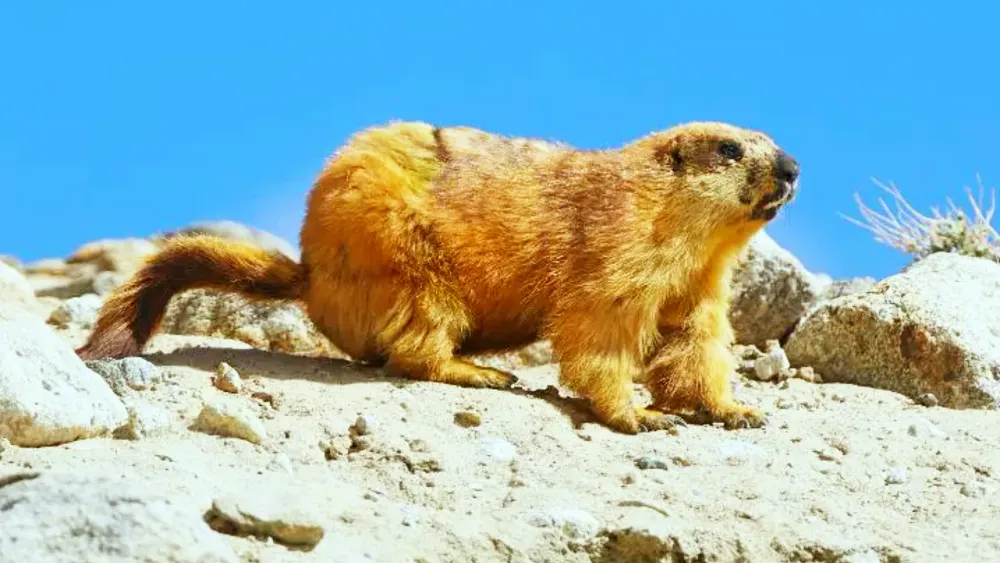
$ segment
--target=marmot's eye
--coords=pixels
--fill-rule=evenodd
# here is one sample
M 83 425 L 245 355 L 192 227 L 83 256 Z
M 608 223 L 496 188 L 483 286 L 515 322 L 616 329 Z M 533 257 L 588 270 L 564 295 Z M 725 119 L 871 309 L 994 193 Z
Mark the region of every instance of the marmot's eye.
M 721 141 L 717 150 L 723 156 L 730 159 L 737 160 L 741 159 L 743 155 L 743 151 L 740 145 L 733 141 Z

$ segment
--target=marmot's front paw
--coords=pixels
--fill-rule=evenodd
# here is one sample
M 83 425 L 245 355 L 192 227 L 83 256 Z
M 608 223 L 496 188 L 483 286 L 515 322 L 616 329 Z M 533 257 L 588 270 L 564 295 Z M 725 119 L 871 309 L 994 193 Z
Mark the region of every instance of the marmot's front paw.
M 647 408 L 637 407 L 636 412 L 637 420 L 640 431 L 651 431 L 664 430 L 673 435 L 678 434 L 677 427 L 687 425 L 682 417 Z
M 725 428 L 730 430 L 737 429 L 761 428 L 768 423 L 767 414 L 757 409 L 733 402 L 723 405 L 702 409 L 693 417 L 698 423 L 709 424 L 721 422 Z

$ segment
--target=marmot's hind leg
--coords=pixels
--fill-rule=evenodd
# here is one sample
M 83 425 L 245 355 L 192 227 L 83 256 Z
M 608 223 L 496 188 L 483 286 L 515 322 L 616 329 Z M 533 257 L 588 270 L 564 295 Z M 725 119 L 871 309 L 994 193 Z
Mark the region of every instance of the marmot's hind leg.
M 499 370 L 480 366 L 455 357 L 454 352 L 458 347 L 458 341 L 466 331 L 467 323 L 463 312 L 447 295 L 443 295 L 431 288 L 408 295 L 404 291 L 399 294 L 396 306 L 389 319 L 375 338 L 386 357 L 386 370 L 393 376 L 471 387 L 508 388 L 516 382 L 515 376 Z

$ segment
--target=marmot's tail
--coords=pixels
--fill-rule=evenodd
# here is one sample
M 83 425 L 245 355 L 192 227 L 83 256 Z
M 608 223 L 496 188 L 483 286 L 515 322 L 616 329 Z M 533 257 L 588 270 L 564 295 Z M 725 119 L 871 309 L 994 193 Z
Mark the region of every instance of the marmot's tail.
M 116 358 L 139 354 L 159 324 L 170 299 L 177 293 L 194 288 L 214 288 L 238 293 L 250 298 L 263 299 L 299 299 L 307 284 L 307 272 L 301 264 L 278 252 L 269 252 L 252 245 L 208 235 L 172 237 L 159 253 L 155 255 L 126 283 L 112 293 L 102 307 L 96 324 L 86 344 L 76 351 L 81 359 Z

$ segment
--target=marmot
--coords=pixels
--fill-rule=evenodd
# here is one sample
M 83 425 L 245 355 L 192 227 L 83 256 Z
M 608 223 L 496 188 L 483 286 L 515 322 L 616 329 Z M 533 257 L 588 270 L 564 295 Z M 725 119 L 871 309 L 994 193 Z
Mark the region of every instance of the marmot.
M 301 262 L 248 245 L 204 235 L 174 238 L 106 302 L 88 342 L 77 351 L 83 359 L 139 354 L 175 293 L 195 287 L 217 288 L 260 299 L 300 300 L 319 329 L 355 361 L 384 366 L 391 375 L 466 386 L 505 388 L 515 382 L 513 375 L 466 361 L 462 356 L 515 348 L 548 338 L 561 367 L 560 382 L 587 400 L 598 420 L 621 432 L 668 429 L 682 422 L 723 422 L 727 428 L 762 426 L 767 416 L 734 400 L 730 380 L 734 370 L 728 312 L 730 271 L 740 250 L 796 193 L 799 164 L 767 135 L 725 123 L 695 122 L 648 134 L 614 149 L 585 150 L 542 140 L 501 136 L 469 127 L 438 127 L 422 122 L 392 122 L 357 132 L 326 161 L 309 194 L 301 238 Z M 632 380 L 645 382 L 654 400 L 649 406 L 634 406 Z

